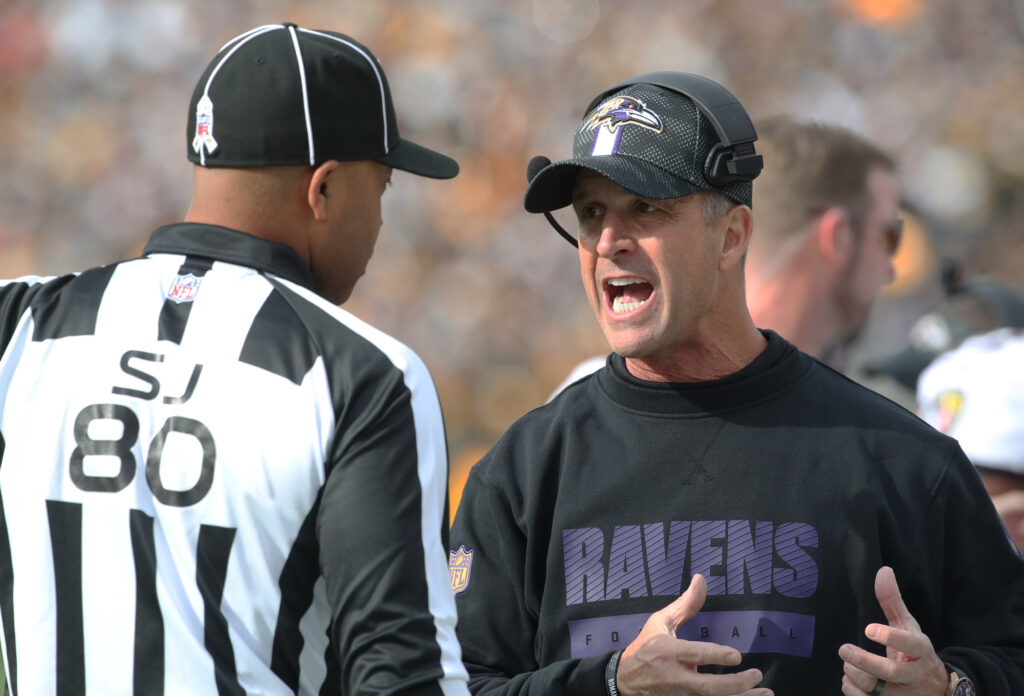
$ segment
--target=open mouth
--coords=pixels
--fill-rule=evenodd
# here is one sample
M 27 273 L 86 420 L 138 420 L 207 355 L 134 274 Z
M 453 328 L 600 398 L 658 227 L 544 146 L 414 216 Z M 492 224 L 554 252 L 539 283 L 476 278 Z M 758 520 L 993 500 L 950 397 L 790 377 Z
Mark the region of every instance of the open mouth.
M 611 311 L 615 314 L 624 314 L 632 312 L 644 305 L 649 299 L 653 292 L 653 286 L 648 282 L 635 278 L 613 278 L 606 282 L 605 292 L 610 304 Z

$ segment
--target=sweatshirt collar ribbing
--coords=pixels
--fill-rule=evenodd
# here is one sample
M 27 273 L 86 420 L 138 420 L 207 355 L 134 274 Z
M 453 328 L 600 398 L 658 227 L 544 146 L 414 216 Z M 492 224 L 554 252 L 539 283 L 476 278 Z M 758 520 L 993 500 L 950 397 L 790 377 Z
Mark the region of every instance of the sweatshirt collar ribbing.
M 733 375 L 709 382 L 693 383 L 666 383 L 641 380 L 629 373 L 621 356 L 614 353 L 610 355 L 606 367 L 597 374 L 598 387 L 611 399 L 625 408 L 668 415 L 706 416 L 744 408 L 777 395 L 795 385 L 815 364 L 814 360 L 772 331 L 761 330 L 768 342 L 766 349 L 749 364 Z

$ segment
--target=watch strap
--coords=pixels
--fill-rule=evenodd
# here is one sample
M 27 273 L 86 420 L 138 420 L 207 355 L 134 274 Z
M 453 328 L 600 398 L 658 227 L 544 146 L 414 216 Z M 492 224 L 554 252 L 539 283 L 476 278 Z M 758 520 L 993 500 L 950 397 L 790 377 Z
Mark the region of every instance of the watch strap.
M 949 675 L 946 696 L 978 696 L 972 680 L 963 672 L 954 666 L 948 663 L 944 663 Z
M 612 654 L 607 664 L 605 672 L 605 683 L 608 696 L 620 696 L 620 692 L 617 685 L 617 672 L 620 659 L 623 651 L 619 650 Z

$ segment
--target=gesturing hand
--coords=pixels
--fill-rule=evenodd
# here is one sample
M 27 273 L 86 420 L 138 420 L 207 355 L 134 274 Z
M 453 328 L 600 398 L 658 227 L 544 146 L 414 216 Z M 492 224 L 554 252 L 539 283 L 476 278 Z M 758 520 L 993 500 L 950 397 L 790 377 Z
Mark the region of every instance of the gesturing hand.
M 716 665 L 735 666 L 741 662 L 741 654 L 735 648 L 712 643 L 681 640 L 676 637 L 676 629 L 695 615 L 705 603 L 707 585 L 703 576 L 695 575 L 686 591 L 668 606 L 650 616 L 637 638 L 623 652 L 618 670 L 618 689 L 625 696 L 685 695 L 698 694 L 709 696 L 772 696 L 772 691 L 765 688 L 753 689 L 763 679 L 760 670 L 752 669 L 733 674 L 704 674 L 696 672 L 699 665 Z
M 936 653 L 928 636 L 924 634 L 902 599 L 893 570 L 885 565 L 876 573 L 875 594 L 889 624 L 869 624 L 865 629 L 865 636 L 886 647 L 886 656 L 877 655 L 851 644 L 842 645 L 838 654 L 844 661 L 844 676 L 842 682 L 842 693 L 846 696 L 861 696 L 884 693 L 884 696 L 944 696 L 948 682 L 948 672 Z

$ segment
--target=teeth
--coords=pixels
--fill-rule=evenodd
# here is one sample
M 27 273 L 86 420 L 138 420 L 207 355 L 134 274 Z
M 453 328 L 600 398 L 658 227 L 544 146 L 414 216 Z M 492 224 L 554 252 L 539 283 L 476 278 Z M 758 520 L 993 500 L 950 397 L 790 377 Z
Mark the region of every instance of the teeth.
M 627 313 L 633 311 L 645 303 L 634 301 L 633 302 L 627 301 L 623 295 L 619 295 L 612 300 L 612 309 L 614 313 Z M 622 287 L 637 284 L 642 284 L 648 282 L 637 278 L 628 277 L 626 278 L 614 278 L 608 279 L 608 285 L 616 287 Z
M 614 298 L 612 305 L 613 312 L 618 313 L 626 313 L 634 310 L 644 304 L 643 302 L 626 302 L 622 296 L 619 296 Z

